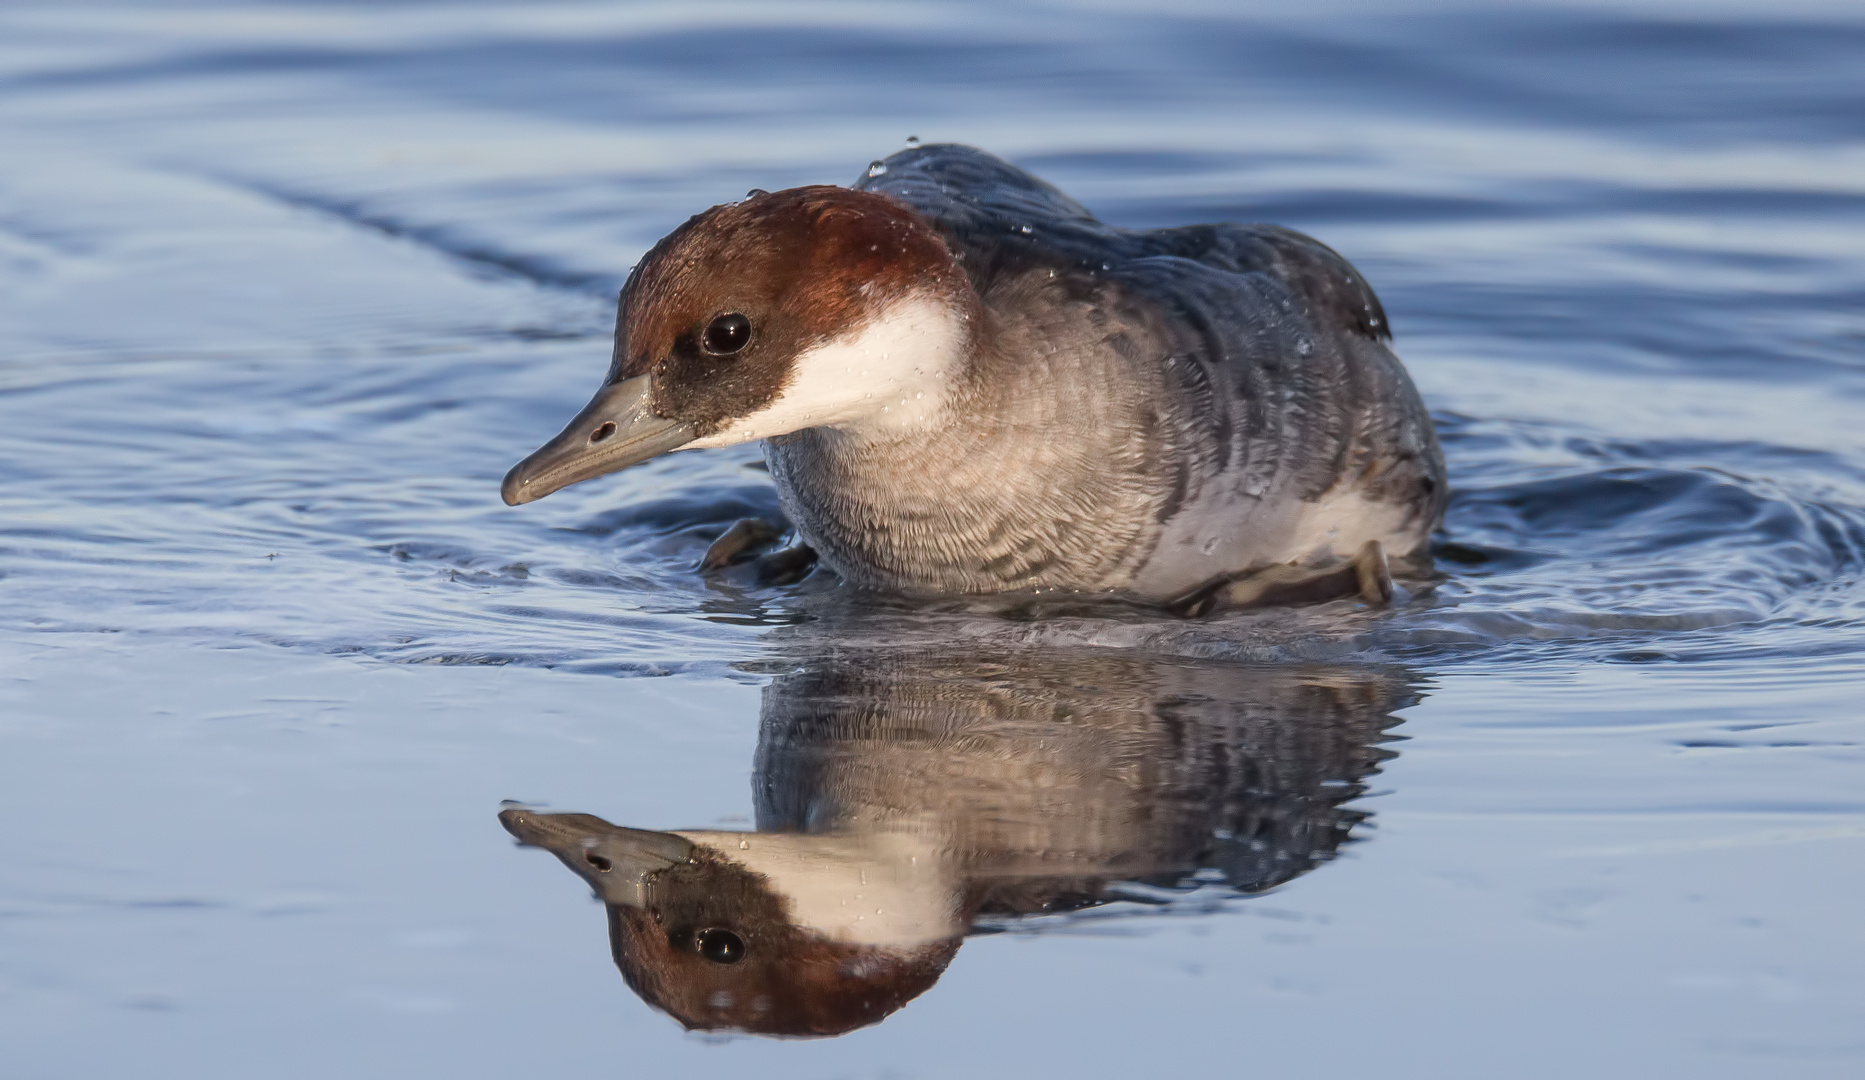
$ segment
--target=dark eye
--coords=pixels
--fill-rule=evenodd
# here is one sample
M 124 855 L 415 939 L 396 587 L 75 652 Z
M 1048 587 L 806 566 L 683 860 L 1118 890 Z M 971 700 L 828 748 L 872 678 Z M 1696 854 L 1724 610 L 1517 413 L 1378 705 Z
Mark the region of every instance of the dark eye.
M 743 959 L 745 948 L 742 939 L 732 931 L 720 928 L 711 928 L 700 931 L 695 938 L 695 945 L 700 954 L 712 962 L 723 964 L 734 964 Z
M 749 340 L 751 329 L 750 320 L 741 314 L 734 312 L 719 315 L 707 326 L 702 336 L 702 344 L 706 352 L 715 355 L 729 355 L 737 353 L 745 347 Z

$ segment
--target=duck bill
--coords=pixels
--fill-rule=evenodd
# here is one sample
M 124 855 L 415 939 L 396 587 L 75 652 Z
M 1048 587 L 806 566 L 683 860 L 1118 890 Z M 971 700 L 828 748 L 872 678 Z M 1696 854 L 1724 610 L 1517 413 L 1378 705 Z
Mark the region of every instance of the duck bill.
M 561 433 L 515 466 L 504 478 L 501 494 L 505 503 L 513 506 L 534 501 L 571 484 L 601 476 L 684 446 L 696 437 L 695 429 L 687 422 L 659 417 L 652 409 L 651 376 L 643 375 L 605 386 Z
M 548 850 L 589 883 L 605 903 L 644 907 L 649 879 L 658 872 L 690 862 L 696 845 L 677 834 L 617 827 L 593 815 L 540 813 L 524 807 L 508 805 L 499 816 L 502 825 L 522 844 Z

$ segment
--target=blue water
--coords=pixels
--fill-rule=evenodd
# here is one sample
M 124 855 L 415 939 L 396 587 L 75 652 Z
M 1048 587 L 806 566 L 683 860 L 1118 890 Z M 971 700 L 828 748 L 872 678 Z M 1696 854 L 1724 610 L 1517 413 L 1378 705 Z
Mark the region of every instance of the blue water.
M 919 4 L 14 3 L 0 10 L 0 1018 L 0 1072 L 18 1077 L 436 1075 L 1100 1076 L 1246 1069 L 1283 1075 L 1856 1077 L 1865 1066 L 1865 718 L 1865 423 L 1865 11 L 1850 3 L 1325 3 L 1301 5 Z M 1267 220 L 1310 232 L 1354 261 L 1377 290 L 1442 434 L 1456 492 L 1439 558 L 1448 580 L 1384 615 L 1343 604 L 1186 624 L 1137 612 L 1060 608 L 1011 618 L 853 598 L 826 573 L 777 589 L 695 575 L 698 554 L 732 521 L 776 506 L 755 448 L 678 454 L 515 510 L 497 500 L 501 473 L 563 424 L 605 372 L 615 291 L 646 246 L 694 212 L 756 188 L 848 181 L 910 137 L 977 144 L 1041 174 L 1115 224 Z M 586 887 L 543 853 L 514 849 L 495 817 L 505 798 L 649 829 L 776 827 L 785 811 L 751 784 L 791 717 L 869 713 L 906 725 L 991 723 L 994 738 L 1141 736 L 1184 708 L 1267 777 L 1244 794 L 1339 824 L 1343 844 L 1273 839 L 1283 870 L 1199 857 L 1080 911 L 982 920 L 937 985 L 882 1023 L 834 1040 L 689 1036 L 623 985 Z M 1041 785 L 1007 764 L 913 796 L 989 817 Z M 1137 805 L 1198 807 L 1222 786 L 1175 772 Z M 1351 704 L 1318 712 L 1288 686 L 1322 687 Z

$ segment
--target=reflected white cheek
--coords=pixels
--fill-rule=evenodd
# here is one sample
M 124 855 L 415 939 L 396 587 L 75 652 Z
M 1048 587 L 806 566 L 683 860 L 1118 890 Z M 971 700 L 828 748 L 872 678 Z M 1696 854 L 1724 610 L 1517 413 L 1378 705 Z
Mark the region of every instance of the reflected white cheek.
M 883 434 L 920 428 L 936 423 L 963 362 L 964 323 L 948 304 L 931 296 L 916 296 L 897 302 L 849 333 L 800 353 L 791 364 L 789 378 L 776 398 L 756 411 L 736 419 L 713 434 L 689 444 L 695 447 L 721 447 L 822 426 Z
M 782 901 L 793 923 L 837 942 L 883 946 L 911 946 L 962 934 L 960 883 L 939 853 L 938 844 L 926 837 L 887 833 L 866 836 L 680 831 L 680 835 L 711 849 L 720 857 L 763 876 L 771 893 Z

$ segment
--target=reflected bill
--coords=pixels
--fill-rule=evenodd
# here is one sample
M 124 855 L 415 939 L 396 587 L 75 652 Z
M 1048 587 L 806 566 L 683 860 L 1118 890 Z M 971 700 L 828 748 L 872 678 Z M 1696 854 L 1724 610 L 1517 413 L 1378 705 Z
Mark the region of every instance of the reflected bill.
M 1261 667 L 1040 649 L 995 658 L 869 653 L 805 662 L 765 688 L 754 777 L 756 831 L 651 831 L 620 827 L 586 814 L 548 814 L 509 804 L 500 820 L 521 843 L 550 850 L 591 885 L 607 908 L 612 954 L 628 985 L 690 1029 L 827 1037 L 877 1022 L 932 986 L 967 936 L 1026 918 L 1209 885 L 1247 894 L 1277 886 L 1329 860 L 1368 814 L 1349 805 L 1385 759 L 1394 711 L 1417 699 L 1405 672 L 1373 667 Z

